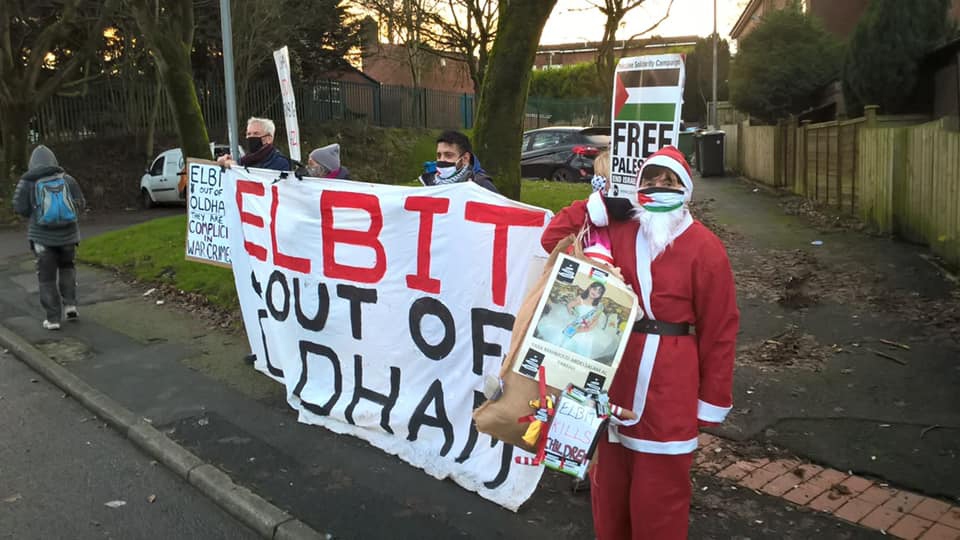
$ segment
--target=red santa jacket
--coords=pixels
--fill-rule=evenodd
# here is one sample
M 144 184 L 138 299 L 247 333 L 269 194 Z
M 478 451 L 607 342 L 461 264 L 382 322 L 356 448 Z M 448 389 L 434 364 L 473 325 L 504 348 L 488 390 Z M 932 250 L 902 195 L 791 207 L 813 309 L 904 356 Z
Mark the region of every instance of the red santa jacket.
M 644 317 L 672 323 L 687 322 L 696 326 L 696 336 L 663 336 L 631 332 L 626 351 L 609 390 L 611 402 L 634 410 L 640 417 L 636 424 L 615 426 L 611 430 L 611 438 L 636 451 L 661 454 L 682 454 L 691 452 L 697 448 L 698 422 L 721 423 L 732 406 L 732 383 L 735 343 L 739 322 L 733 275 L 725 249 L 719 239 L 699 222 L 688 219 L 670 247 L 650 262 L 645 242 L 639 232 L 639 223 L 634 220 L 610 222 L 608 227 L 614 264 L 620 268 L 626 281 L 640 297 Z M 562 238 L 577 232 L 588 218 L 586 201 L 578 201 L 556 214 L 540 240 L 547 251 L 551 251 Z

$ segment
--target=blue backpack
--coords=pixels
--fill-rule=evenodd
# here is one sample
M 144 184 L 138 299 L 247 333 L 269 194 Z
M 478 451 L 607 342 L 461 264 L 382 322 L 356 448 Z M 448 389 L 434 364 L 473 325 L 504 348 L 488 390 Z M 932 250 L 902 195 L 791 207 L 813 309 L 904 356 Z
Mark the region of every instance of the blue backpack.
M 38 225 L 50 227 L 59 227 L 77 223 L 77 217 L 76 206 L 65 177 L 60 176 L 37 180 L 35 186 L 35 218 Z

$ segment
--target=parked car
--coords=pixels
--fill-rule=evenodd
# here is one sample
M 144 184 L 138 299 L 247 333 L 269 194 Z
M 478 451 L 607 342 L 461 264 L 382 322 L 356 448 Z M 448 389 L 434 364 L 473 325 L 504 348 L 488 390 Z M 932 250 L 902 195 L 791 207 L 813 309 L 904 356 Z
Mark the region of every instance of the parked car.
M 593 161 L 598 154 L 609 146 L 610 138 L 610 127 L 550 127 L 525 132 L 522 139 L 521 162 L 521 175 L 526 178 L 547 178 L 557 181 L 589 181 L 593 175 Z
M 141 203 L 144 209 L 148 209 L 160 203 L 173 203 L 185 200 L 185 193 L 181 181 L 181 177 L 185 170 L 185 162 L 181 148 L 174 148 L 160 153 L 145 172 L 140 181 Z M 229 152 L 229 145 L 210 143 L 212 159 Z M 240 148 L 240 154 L 245 153 Z

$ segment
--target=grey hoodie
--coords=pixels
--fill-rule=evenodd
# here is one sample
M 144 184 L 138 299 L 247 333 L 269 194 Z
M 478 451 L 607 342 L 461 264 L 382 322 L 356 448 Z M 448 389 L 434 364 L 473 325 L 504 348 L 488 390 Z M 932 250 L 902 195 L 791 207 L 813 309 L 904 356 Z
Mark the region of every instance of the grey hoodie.
M 59 227 L 49 227 L 37 224 L 32 215 L 36 204 L 35 183 L 39 179 L 62 175 L 66 181 L 71 195 L 75 203 L 78 214 L 84 210 L 85 200 L 77 181 L 60 167 L 54 154 L 47 146 L 40 145 L 32 152 L 27 171 L 18 182 L 14 193 L 13 202 L 14 210 L 18 215 L 29 219 L 28 240 L 46 246 L 53 246 L 74 245 L 79 243 L 79 228 L 76 223 Z

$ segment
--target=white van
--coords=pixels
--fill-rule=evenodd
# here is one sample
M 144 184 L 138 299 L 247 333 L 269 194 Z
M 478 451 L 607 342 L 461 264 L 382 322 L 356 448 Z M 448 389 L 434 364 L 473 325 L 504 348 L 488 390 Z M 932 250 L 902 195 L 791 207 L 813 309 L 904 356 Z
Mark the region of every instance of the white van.
M 175 148 L 160 153 L 154 160 L 141 179 L 140 184 L 141 205 L 147 210 L 159 203 L 173 203 L 185 200 L 185 194 L 180 186 L 181 174 L 185 168 L 185 162 L 180 148 Z M 229 153 L 229 146 L 210 142 L 211 156 L 213 160 L 221 155 Z M 241 147 L 239 155 L 243 156 L 244 152 Z

